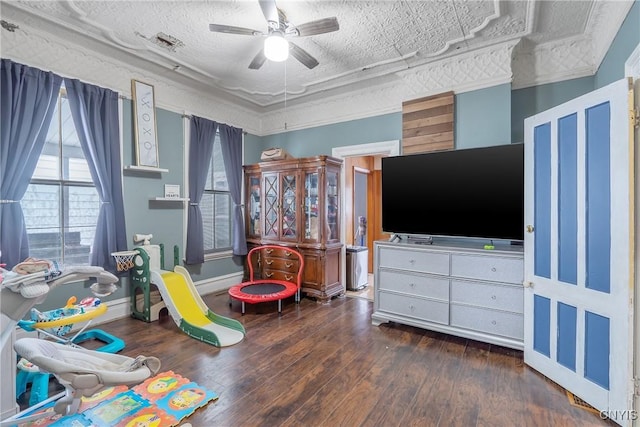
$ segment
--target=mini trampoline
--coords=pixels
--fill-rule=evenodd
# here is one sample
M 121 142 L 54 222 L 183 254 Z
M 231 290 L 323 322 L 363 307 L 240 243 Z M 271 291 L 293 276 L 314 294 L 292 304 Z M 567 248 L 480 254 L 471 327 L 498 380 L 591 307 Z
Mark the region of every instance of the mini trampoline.
M 295 300 L 298 304 L 300 300 L 300 291 L 304 261 L 303 256 L 296 250 L 275 245 L 263 245 L 251 249 L 247 255 L 247 262 L 249 269 L 249 280 L 233 286 L 228 291 L 230 298 L 229 304 L 232 305 L 232 299 L 240 300 L 242 304 L 242 314 L 245 314 L 245 303 L 254 304 L 273 301 L 278 301 L 278 314 L 282 311 L 281 303 L 282 299 L 295 295 Z M 276 249 L 280 250 L 284 249 L 294 255 L 298 257 L 297 270 L 289 272 L 296 274 L 295 278 L 296 282 L 285 280 L 280 280 L 271 278 L 265 279 L 255 279 L 253 262 L 252 261 L 254 253 L 265 249 L 270 250 Z M 258 262 L 260 262 L 262 254 L 258 254 Z M 285 273 L 284 277 L 289 277 Z M 297 267 L 293 263 L 292 266 Z

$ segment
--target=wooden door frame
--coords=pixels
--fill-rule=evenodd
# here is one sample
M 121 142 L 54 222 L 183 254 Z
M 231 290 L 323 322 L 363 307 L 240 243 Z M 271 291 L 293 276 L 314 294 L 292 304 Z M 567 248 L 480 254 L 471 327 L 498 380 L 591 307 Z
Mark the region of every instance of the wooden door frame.
M 335 147 L 332 150 L 332 156 L 343 160 L 347 157 L 360 156 L 373 156 L 377 155 L 390 156 L 395 156 L 400 155 L 400 140 L 390 140 L 388 141 L 360 144 L 347 146 Z M 341 252 L 341 265 L 346 265 L 346 247 L 343 245 Z M 346 287 L 346 268 L 341 268 L 341 284 Z M 342 226 L 340 238 L 342 243 L 346 242 L 346 227 Z M 345 172 L 343 167 L 340 179 L 341 181 L 341 188 L 345 188 Z M 346 220 L 345 209 L 341 209 L 341 224 L 345 224 Z M 341 191 L 341 206 L 345 206 L 345 192 Z
M 634 324 L 634 342 L 633 346 L 634 350 L 634 378 L 640 379 L 640 338 L 640 267 L 640 240 L 639 235 L 636 231 L 635 252 L 635 285 Z M 640 42 L 625 62 L 625 77 L 630 77 L 634 79 L 635 108 L 640 107 Z M 638 192 L 640 189 L 640 150 L 635 149 L 635 172 L 636 180 L 635 185 L 636 191 L 635 204 L 636 224 L 640 224 L 640 199 Z M 640 413 L 640 395 L 636 392 L 634 398 L 634 405 L 633 407 L 637 414 Z M 640 127 L 635 127 L 635 144 L 640 143 Z M 632 421 L 632 426 L 640 426 L 640 420 L 637 419 Z

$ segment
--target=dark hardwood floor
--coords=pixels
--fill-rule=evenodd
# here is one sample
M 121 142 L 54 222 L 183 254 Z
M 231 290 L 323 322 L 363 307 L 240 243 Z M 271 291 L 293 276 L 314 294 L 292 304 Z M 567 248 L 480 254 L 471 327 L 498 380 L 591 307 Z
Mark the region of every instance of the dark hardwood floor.
M 571 405 L 565 391 L 523 364 L 522 352 L 402 325 L 388 324 L 377 327 L 371 325 L 372 303 L 363 299 L 338 297 L 325 306 L 304 297 L 299 306 L 289 300 L 283 305 L 283 316 L 278 316 L 275 303 L 247 307 L 247 313 L 241 317 L 239 302 L 229 308 L 227 294 L 212 295 L 202 298 L 214 312 L 241 320 L 247 331 L 246 339 L 237 345 L 220 349 L 188 337 L 178 329 L 171 318 L 165 315 L 157 322 L 147 323 L 129 318 L 103 324 L 98 327 L 125 340 L 126 348 L 121 352 L 132 357 L 141 354 L 158 356 L 162 363 L 161 371 L 172 370 L 218 393 L 220 397 L 185 420 L 195 427 L 224 426 L 559 426 L 591 426 L 616 425 L 583 408 Z

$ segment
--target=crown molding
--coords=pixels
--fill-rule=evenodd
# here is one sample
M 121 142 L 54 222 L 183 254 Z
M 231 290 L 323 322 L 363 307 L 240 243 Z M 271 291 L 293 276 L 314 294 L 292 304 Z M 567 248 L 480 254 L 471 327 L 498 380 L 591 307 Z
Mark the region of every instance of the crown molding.
M 592 46 L 593 63 L 595 64 L 595 71 L 599 68 L 616 36 L 634 3 L 634 1 L 606 1 L 606 6 L 599 4 L 599 7 L 594 6 L 589 17 L 589 21 L 586 26 L 590 31 L 586 36 L 591 40 Z
M 512 51 L 519 41 L 509 41 L 465 54 L 451 57 L 399 72 L 391 77 L 387 76 L 386 82 L 328 96 L 309 102 L 295 104 L 291 107 L 277 109 L 263 115 L 262 135 L 267 135 L 386 114 L 400 112 L 404 101 L 427 96 L 451 90 L 458 93 L 481 89 L 512 82 L 511 61 Z
M 625 77 L 632 77 L 636 79 L 640 79 L 640 43 L 639 43 L 629 57 L 625 63 Z
M 513 75 L 513 89 L 517 89 L 565 80 L 593 75 L 597 70 L 597 66 L 594 61 L 591 39 L 582 36 L 555 42 L 538 45 L 532 50 L 527 51 L 525 46 L 520 46 L 516 51 L 512 65 Z

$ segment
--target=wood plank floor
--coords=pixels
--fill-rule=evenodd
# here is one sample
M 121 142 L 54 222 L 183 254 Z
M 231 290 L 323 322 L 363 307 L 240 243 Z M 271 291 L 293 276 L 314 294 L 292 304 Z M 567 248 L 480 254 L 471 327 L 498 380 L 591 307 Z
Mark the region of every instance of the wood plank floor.
M 275 303 L 247 307 L 247 313 L 241 317 L 239 302 L 229 307 L 227 294 L 203 296 L 208 306 L 218 314 L 238 319 L 246 326 L 246 339 L 237 345 L 220 349 L 200 342 L 180 332 L 170 317 L 164 315 L 158 322 L 148 323 L 128 318 L 100 325 L 100 328 L 125 340 L 126 346 L 122 353 L 130 356 L 153 355 L 161 359 L 162 371 L 172 370 L 218 393 L 220 398 L 184 420 L 196 427 L 223 426 L 558 426 L 591 426 L 616 425 L 583 408 L 572 406 L 563 390 L 523 364 L 522 352 L 397 324 L 371 325 L 372 303 L 363 299 L 338 297 L 325 306 L 304 297 L 299 306 L 291 301 L 284 302 L 282 316 L 277 316 Z

